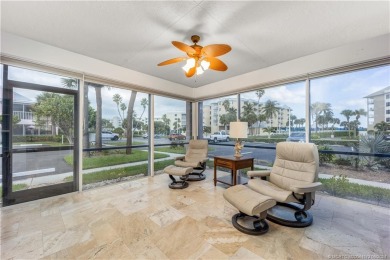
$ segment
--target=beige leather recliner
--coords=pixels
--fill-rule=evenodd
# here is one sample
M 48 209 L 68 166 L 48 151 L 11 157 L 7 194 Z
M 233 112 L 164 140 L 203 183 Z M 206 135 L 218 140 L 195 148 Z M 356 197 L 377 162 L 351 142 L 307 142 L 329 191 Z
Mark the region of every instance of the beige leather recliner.
M 207 157 L 208 151 L 208 140 L 190 140 L 187 149 L 185 156 L 177 157 L 174 164 L 179 167 L 192 167 L 194 170 L 189 174 L 188 181 L 198 181 L 203 180 L 207 177 L 202 173 L 206 170 L 206 163 L 208 159 Z
M 322 184 L 317 181 L 318 177 L 319 159 L 318 151 L 315 144 L 309 143 L 282 142 L 277 144 L 276 149 L 276 156 L 274 164 L 271 170 L 252 171 L 248 171 L 248 175 L 251 179 L 248 183 L 249 188 L 264 195 L 271 197 L 277 201 L 277 206 L 268 211 L 267 219 L 281 225 L 296 227 L 305 227 L 311 225 L 313 221 L 313 217 L 308 211 L 314 203 L 315 195 L 315 191 L 319 189 Z M 302 206 L 295 205 L 300 203 Z M 261 177 L 261 179 L 257 178 L 253 177 Z

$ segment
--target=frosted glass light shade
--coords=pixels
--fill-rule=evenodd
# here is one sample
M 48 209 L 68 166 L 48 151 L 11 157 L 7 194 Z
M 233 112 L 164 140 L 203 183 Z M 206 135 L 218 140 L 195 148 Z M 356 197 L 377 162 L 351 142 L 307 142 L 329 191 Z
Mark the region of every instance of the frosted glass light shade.
M 249 136 L 247 135 L 248 129 L 248 122 L 230 122 L 230 129 L 229 136 L 232 138 L 246 138 Z

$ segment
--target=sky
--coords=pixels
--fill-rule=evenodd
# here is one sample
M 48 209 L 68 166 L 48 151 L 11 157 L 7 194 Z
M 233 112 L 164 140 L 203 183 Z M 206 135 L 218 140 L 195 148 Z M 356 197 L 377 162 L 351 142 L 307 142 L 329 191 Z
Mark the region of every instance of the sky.
M 367 109 L 365 96 L 382 89 L 390 85 L 390 66 L 383 66 L 373 68 L 350 72 L 311 80 L 311 103 L 320 102 L 331 103 L 334 113 L 334 117 L 338 117 L 342 121 L 346 119 L 339 113 L 345 109 Z M 267 101 L 268 99 L 277 101 L 281 105 L 285 105 L 292 108 L 292 114 L 300 118 L 305 118 L 305 82 L 298 82 L 271 88 L 265 89 L 265 93 L 261 98 L 261 102 Z M 58 87 L 62 87 L 61 82 L 62 77 L 55 75 L 24 69 L 9 67 L 9 79 Z M 104 87 L 102 90 L 103 110 L 103 118 L 108 119 L 118 115 L 116 104 L 112 100 L 113 94 L 120 94 L 123 98 L 123 102 L 127 105 L 131 94 L 131 90 Z M 177 112 L 185 113 L 186 107 L 185 101 L 178 100 L 159 96 L 155 96 L 155 117 L 160 117 L 166 113 Z M 142 113 L 143 109 L 141 105 L 141 99 L 149 97 L 147 94 L 138 92 L 134 109 L 139 117 Z M 19 89 L 17 92 L 34 100 L 37 92 Z M 95 90 L 90 87 L 89 94 L 90 105 L 96 108 Z M 254 91 L 251 92 L 242 93 L 241 97 L 247 99 L 258 101 Z M 367 127 L 367 117 L 361 117 L 361 127 Z M 205 105 L 220 99 L 204 100 Z M 147 109 L 144 113 L 144 117 L 147 116 Z

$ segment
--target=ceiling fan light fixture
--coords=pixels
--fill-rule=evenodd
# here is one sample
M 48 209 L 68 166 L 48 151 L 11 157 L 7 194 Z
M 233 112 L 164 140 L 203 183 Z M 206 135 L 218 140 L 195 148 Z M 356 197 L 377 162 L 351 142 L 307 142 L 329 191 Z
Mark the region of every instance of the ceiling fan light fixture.
M 191 59 L 187 59 L 187 61 L 185 65 L 185 66 L 182 67 L 185 72 L 188 73 L 189 70 L 195 66 L 195 59 L 193 58 L 189 58 Z
M 196 44 L 200 41 L 200 37 L 196 35 L 192 35 L 191 39 L 194 44 L 190 46 L 184 43 L 176 41 L 172 41 L 173 45 L 180 50 L 186 53 L 188 57 L 179 57 L 167 60 L 158 64 L 158 66 L 163 66 L 171 64 L 180 62 L 186 60 L 186 64 L 182 68 L 185 72 L 185 76 L 189 78 L 195 75 L 201 75 L 205 71 L 209 69 L 217 71 L 226 71 L 228 68 L 225 63 L 216 57 L 223 55 L 231 51 L 231 47 L 226 44 L 214 44 L 208 45 L 204 47 Z
M 210 62 L 206 61 L 207 60 L 202 60 L 201 63 L 201 67 L 202 67 L 204 71 L 208 69 L 210 65 Z
M 196 69 L 196 74 L 199 75 L 203 74 L 204 72 L 204 71 L 201 66 L 198 66 Z

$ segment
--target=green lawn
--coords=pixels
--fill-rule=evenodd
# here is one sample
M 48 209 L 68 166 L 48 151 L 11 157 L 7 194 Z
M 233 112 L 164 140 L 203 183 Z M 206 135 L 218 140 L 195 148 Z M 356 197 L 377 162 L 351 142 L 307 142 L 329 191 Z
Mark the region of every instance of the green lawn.
M 117 154 L 100 155 L 89 157 L 83 157 L 83 169 L 88 169 L 116 165 L 127 163 L 137 162 L 142 161 L 148 161 L 148 152 L 144 151 L 136 150 L 132 150 L 132 154 L 128 155 L 123 153 Z M 63 158 L 69 165 L 73 165 L 73 155 L 68 155 Z M 169 157 L 169 156 L 165 154 L 155 153 L 154 158 L 157 159 Z
M 13 192 L 26 189 L 28 188 L 28 185 L 26 184 L 14 184 L 12 187 Z M 2 194 L 2 187 L 0 187 L 0 194 Z
M 145 164 L 126 167 L 124 168 L 110 170 L 102 171 L 94 173 L 86 174 L 83 175 L 83 184 L 87 184 L 99 182 L 107 180 L 117 179 L 140 174 L 147 174 L 148 165 L 146 162 Z M 154 167 L 155 171 L 164 169 L 167 165 L 173 165 L 174 160 L 163 160 L 165 161 L 155 162 Z M 66 178 L 65 177 L 65 181 L 71 181 L 73 177 L 71 176 Z

